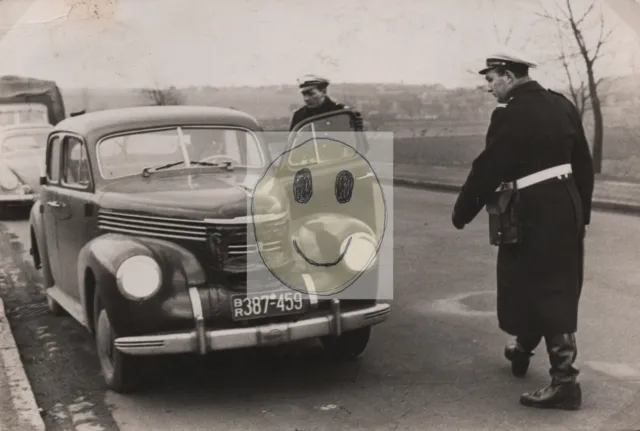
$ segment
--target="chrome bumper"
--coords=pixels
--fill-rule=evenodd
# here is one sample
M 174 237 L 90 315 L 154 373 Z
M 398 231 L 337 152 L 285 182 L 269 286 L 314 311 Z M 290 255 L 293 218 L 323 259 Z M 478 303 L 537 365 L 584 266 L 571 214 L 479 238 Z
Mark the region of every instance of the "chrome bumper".
M 210 351 L 226 350 L 250 347 L 277 345 L 299 340 L 329 335 L 339 335 L 344 332 L 374 325 L 385 321 L 388 317 L 391 308 L 389 304 L 379 304 L 369 307 L 341 313 L 339 300 L 334 298 L 330 312 L 323 316 L 304 319 L 294 322 L 262 325 L 245 328 L 205 330 L 200 301 L 195 288 L 190 288 L 190 294 L 195 320 L 195 330 L 187 332 L 116 338 L 114 345 L 121 352 L 132 355 L 151 355 L 189 353 L 205 354 Z

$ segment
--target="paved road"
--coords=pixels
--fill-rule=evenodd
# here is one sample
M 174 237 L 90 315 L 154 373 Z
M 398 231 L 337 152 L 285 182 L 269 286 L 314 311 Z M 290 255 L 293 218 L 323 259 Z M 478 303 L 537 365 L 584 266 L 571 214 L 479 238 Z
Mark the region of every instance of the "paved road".
M 89 337 L 68 318 L 53 318 L 37 313 L 18 332 L 17 340 L 33 358 L 43 358 L 38 349 L 46 345 L 56 359 L 46 366 L 40 360 L 26 361 L 27 373 L 33 380 L 39 403 L 47 410 L 49 429 L 69 429 L 72 422 L 92 430 L 107 429 L 136 430 L 146 429 L 233 430 L 496 430 L 533 429 L 558 430 L 626 430 L 640 428 L 640 335 L 638 311 L 640 307 L 640 218 L 596 212 L 588 236 L 588 263 L 578 338 L 585 406 L 581 412 L 546 412 L 522 408 L 518 403 L 519 393 L 547 383 L 547 362 L 543 349 L 538 349 L 529 378 L 515 381 L 501 355 L 506 336 L 498 331 L 494 315 L 495 248 L 488 246 L 485 215 L 459 233 L 450 224 L 450 209 L 455 196 L 413 189 L 395 188 L 395 306 L 391 321 L 377 327 L 364 359 L 334 367 L 319 358 L 316 344 L 307 344 L 250 355 L 242 352 L 207 361 L 176 358 L 155 364 L 150 375 L 155 382 L 150 392 L 127 397 L 103 391 Z M 26 233 L 24 222 L 11 222 L 6 225 L 23 241 Z M 77 348 L 67 351 L 67 343 L 74 342 Z M 46 333 L 52 334 L 48 340 L 39 340 Z

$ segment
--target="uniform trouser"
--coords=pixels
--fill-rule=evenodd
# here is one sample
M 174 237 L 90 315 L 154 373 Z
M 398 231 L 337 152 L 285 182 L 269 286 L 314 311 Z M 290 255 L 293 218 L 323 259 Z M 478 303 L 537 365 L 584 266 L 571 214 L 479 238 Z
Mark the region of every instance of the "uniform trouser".
M 516 338 L 519 348 L 527 353 L 532 353 L 544 337 L 551 367 L 549 371 L 554 383 L 559 383 L 575 381 L 579 371 L 573 365 L 577 357 L 577 347 L 575 334 L 558 334 L 545 336 L 539 335 L 521 335 Z

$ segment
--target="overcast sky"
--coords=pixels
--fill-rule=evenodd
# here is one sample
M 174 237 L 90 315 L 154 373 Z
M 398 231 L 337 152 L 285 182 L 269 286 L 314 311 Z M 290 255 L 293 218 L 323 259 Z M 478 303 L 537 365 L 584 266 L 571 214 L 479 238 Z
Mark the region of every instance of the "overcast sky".
M 494 24 L 502 38 L 513 28 L 509 46 L 527 53 L 535 59 L 543 60 L 556 52 L 555 26 L 542 23 L 535 14 L 538 0 L 166 0 L 1 0 L 0 5 L 0 34 L 0 74 L 19 74 L 54 79 L 65 87 L 122 87 L 148 85 L 257 85 L 291 83 L 304 72 L 322 74 L 337 82 L 379 82 L 440 83 L 449 87 L 482 84 L 480 77 L 472 72 L 482 67 L 484 57 L 499 41 Z M 610 8 L 604 5 L 607 24 L 617 29 L 608 48 L 617 54 L 606 61 L 606 74 L 640 73 L 640 36 Z M 548 86 L 557 85 L 562 75 L 555 66 L 543 65 L 534 74 Z M 73 3 L 91 2 L 101 4 L 100 18 L 93 17 L 79 6 L 72 8 Z M 571 0 L 578 10 L 592 0 Z M 640 15 L 640 4 L 633 9 Z

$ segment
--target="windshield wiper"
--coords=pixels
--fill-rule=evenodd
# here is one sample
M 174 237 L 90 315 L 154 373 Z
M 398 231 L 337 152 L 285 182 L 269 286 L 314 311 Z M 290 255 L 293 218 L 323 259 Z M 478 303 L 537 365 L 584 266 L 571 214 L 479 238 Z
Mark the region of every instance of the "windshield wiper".
M 186 162 L 182 160 L 180 161 L 174 162 L 167 164 L 159 166 L 153 167 L 147 167 L 143 169 L 142 174 L 145 177 L 149 176 L 150 174 L 155 172 L 161 170 L 169 168 L 180 165 Z M 232 163 L 218 163 L 198 161 L 190 161 L 190 165 L 206 166 L 221 167 L 225 166 L 230 167 Z

